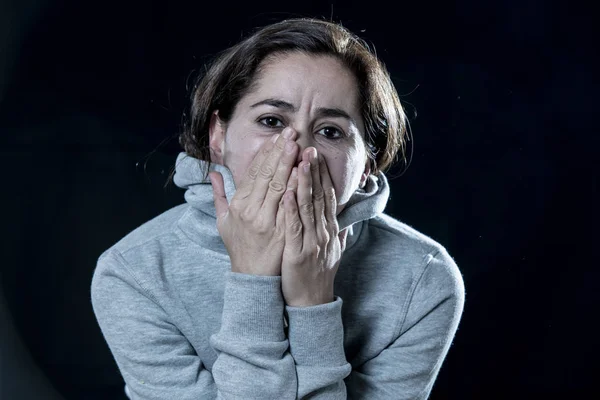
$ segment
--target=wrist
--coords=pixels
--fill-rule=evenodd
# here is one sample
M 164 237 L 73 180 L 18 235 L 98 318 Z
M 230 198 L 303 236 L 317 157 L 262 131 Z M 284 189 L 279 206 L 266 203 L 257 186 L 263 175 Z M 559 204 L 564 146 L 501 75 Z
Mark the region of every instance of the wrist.
M 292 307 L 308 307 L 331 303 L 335 301 L 335 297 L 332 290 L 330 293 L 324 294 L 316 297 L 310 298 L 303 298 L 299 299 L 285 300 L 286 305 Z
M 249 275 L 260 276 L 281 276 L 280 270 L 274 269 L 261 269 L 253 268 L 247 264 L 245 267 L 239 267 L 240 264 L 231 262 L 231 272 Z

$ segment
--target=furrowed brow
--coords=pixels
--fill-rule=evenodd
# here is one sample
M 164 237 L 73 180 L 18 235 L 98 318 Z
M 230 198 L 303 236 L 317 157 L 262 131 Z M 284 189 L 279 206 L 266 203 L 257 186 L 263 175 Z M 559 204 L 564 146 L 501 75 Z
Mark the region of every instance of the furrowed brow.
M 263 100 L 256 103 L 250 106 L 252 108 L 259 107 L 257 106 L 263 105 L 267 105 L 286 110 L 284 111 L 296 112 L 296 109 L 292 104 L 282 100 L 273 98 L 270 98 Z
M 319 117 L 342 118 L 349 120 L 349 121 L 355 125 L 356 125 L 356 123 L 354 119 L 346 112 L 345 111 L 338 108 L 320 108 L 316 110 Z
M 348 113 L 341 109 L 337 108 L 324 108 L 322 107 L 317 109 L 317 114 L 319 117 L 342 118 L 349 120 L 352 124 L 356 125 L 356 122 Z M 282 109 L 289 112 L 296 112 L 297 108 L 292 104 L 282 100 L 273 98 L 268 98 L 254 104 L 249 107 L 254 108 L 263 105 L 268 105 L 273 107 Z

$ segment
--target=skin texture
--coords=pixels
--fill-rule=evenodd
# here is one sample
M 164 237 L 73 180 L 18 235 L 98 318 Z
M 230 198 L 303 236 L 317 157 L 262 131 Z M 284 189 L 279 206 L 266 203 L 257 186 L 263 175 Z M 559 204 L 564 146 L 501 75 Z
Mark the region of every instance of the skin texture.
M 263 64 L 261 72 L 257 77 L 255 89 L 239 100 L 229 124 L 225 125 L 218 119 L 218 110 L 213 113 L 209 131 L 212 162 L 227 166 L 232 172 L 236 186 L 239 187 L 250 164 L 263 144 L 288 125 L 296 131 L 294 139 L 299 147 L 296 166 L 302 161 L 303 153 L 313 147 L 326 161 L 335 191 L 338 204 L 337 213 L 341 212 L 354 191 L 363 184 L 370 172 L 364 142 L 364 125 L 358 105 L 358 89 L 355 76 L 334 57 L 310 55 L 296 52 L 269 58 Z M 318 113 L 319 108 L 340 109 L 350 116 L 352 121 L 342 117 L 324 116 Z M 275 99 L 284 101 L 294 106 L 293 110 L 266 104 L 251 107 L 267 99 Z

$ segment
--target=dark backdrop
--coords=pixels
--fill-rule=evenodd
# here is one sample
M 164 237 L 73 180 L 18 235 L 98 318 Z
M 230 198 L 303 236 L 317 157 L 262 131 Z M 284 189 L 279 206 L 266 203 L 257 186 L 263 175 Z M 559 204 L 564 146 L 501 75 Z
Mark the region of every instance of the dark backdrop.
M 431 399 L 535 398 L 592 396 L 600 393 L 594 382 L 597 376 L 598 257 L 596 253 L 598 135 L 595 119 L 599 81 L 593 13 L 573 2 L 524 1 L 394 2 L 261 2 L 204 4 L 200 2 L 1 0 L 0 7 L 0 163 L 3 179 L 2 201 L 3 221 L 0 298 L 1 399 L 123 399 L 123 382 L 93 315 L 88 288 L 98 255 L 138 225 L 184 201 L 183 191 L 173 185 L 163 188 L 179 150 L 176 138 L 187 99 L 186 82 L 209 56 L 234 43 L 252 29 L 286 17 L 321 16 L 340 22 L 370 42 L 388 67 L 409 114 L 414 137 L 409 146 L 411 165 L 401 176 L 390 180 L 392 195 L 386 212 L 444 244 L 463 272 L 466 288 L 466 303 L 462 322 L 433 390 Z

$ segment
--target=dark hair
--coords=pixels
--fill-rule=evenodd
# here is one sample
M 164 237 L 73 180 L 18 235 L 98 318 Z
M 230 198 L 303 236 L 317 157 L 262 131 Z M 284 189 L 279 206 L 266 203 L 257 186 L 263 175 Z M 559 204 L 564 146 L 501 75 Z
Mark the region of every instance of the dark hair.
M 187 154 L 200 160 L 211 162 L 208 130 L 212 112 L 218 110 L 220 119 L 226 124 L 233 115 L 236 105 L 245 94 L 251 91 L 262 62 L 269 57 L 297 51 L 309 54 L 334 56 L 354 74 L 359 86 L 359 103 L 365 126 L 366 151 L 370 161 L 371 173 L 388 170 L 400 149 L 404 162 L 406 158 L 407 119 L 394 86 L 384 65 L 371 50 L 366 42 L 342 26 L 332 22 L 310 18 L 296 18 L 286 20 L 263 27 L 237 44 L 219 53 L 207 67 L 204 75 L 198 77 L 192 91 L 190 115 L 184 114 L 183 130 L 179 137 L 179 143 Z M 209 172 L 206 168 L 204 179 Z

